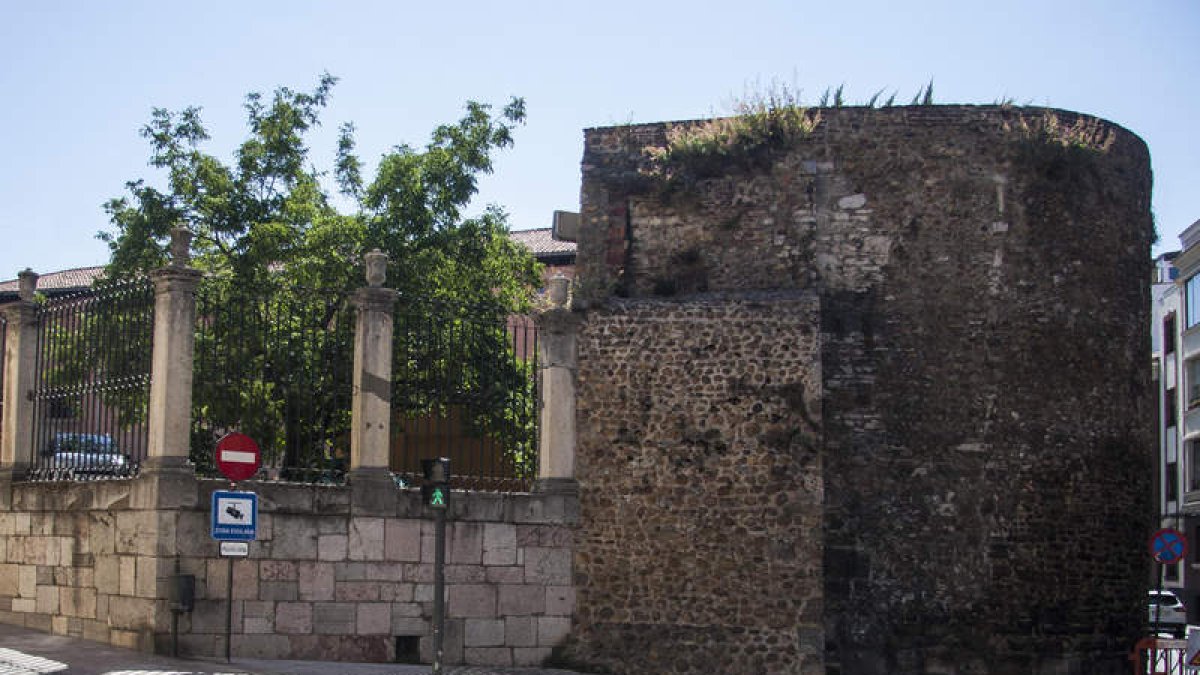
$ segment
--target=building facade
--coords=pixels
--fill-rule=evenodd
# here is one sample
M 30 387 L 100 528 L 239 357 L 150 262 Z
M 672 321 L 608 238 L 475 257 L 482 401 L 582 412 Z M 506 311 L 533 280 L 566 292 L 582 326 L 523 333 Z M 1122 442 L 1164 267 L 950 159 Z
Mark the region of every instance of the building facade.
M 1160 255 L 1155 261 L 1152 289 L 1152 345 L 1158 394 L 1158 447 L 1159 455 L 1156 494 L 1161 526 L 1178 529 L 1189 537 L 1191 544 L 1187 557 L 1176 564 L 1156 566 L 1151 582 L 1175 591 L 1187 607 L 1190 623 L 1200 621 L 1200 547 L 1195 546 L 1200 539 L 1200 220 L 1180 234 L 1181 250 Z

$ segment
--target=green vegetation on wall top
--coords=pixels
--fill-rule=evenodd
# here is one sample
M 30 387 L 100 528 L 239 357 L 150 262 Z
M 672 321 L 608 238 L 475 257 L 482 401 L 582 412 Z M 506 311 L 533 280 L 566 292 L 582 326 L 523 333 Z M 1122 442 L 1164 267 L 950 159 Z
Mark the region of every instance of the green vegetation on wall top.
M 756 87 L 732 103 L 733 115 L 692 123 L 669 125 L 666 146 L 646 148 L 644 152 L 648 161 L 643 173 L 670 186 L 687 185 L 699 179 L 715 176 L 731 169 L 746 169 L 763 166 L 771 160 L 775 151 L 789 147 L 793 142 L 811 133 L 821 122 L 820 108 L 840 108 L 845 106 L 844 85 L 823 91 L 817 108 L 809 109 L 802 101 L 800 89 L 776 81 L 765 87 Z M 933 83 L 931 79 L 913 98 L 910 105 L 933 106 Z M 895 104 L 896 92 L 880 103 L 882 88 L 863 104 L 867 107 L 889 107 Z

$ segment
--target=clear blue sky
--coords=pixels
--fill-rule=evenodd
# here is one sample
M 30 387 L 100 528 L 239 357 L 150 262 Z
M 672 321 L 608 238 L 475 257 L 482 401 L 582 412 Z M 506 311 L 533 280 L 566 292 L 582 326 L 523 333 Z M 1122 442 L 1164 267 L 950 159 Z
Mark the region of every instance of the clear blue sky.
M 1200 3 L 1195 0 L 1090 1 L 1009 0 L 1005 2 L 858 0 L 854 2 L 625 2 L 474 2 L 240 1 L 174 2 L 0 0 L 0 204 L 0 280 L 27 266 L 42 272 L 106 262 L 107 250 L 93 235 L 107 225 L 102 202 L 122 194 L 125 180 L 156 176 L 146 164 L 148 148 L 138 132 L 154 107 L 200 106 L 213 137 L 209 150 L 225 158 L 244 135 L 243 95 L 284 85 L 309 90 L 324 70 L 341 78 L 312 147 L 319 166 L 330 166 L 337 124 L 350 120 L 357 124 L 360 155 L 369 162 L 394 144 L 423 145 L 434 125 L 456 119 L 468 98 L 501 104 L 512 94 L 527 98 L 529 121 L 484 183 L 479 202 L 504 205 L 515 229 L 546 226 L 554 209 L 577 209 L 583 128 L 621 123 L 694 118 L 727 111 L 729 101 L 751 85 L 776 79 L 799 86 L 812 104 L 826 87 L 845 83 L 850 101 L 863 101 L 878 89 L 896 90 L 905 102 L 931 77 L 938 102 L 989 103 L 1002 98 L 1096 114 L 1138 133 L 1150 146 L 1155 174 L 1154 205 L 1161 241 L 1156 251 L 1177 246 L 1177 234 L 1200 216 Z

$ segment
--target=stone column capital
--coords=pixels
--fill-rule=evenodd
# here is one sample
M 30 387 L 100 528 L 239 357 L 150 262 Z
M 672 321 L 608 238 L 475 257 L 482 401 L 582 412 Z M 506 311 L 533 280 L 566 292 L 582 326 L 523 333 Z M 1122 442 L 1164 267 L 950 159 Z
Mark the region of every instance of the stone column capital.
M 573 372 L 577 366 L 576 338 L 582 318 L 580 314 L 564 308 L 553 308 L 539 313 L 534 317 L 539 330 L 538 349 L 538 369 L 562 367 Z
M 567 307 L 557 306 L 534 312 L 533 318 L 541 334 L 552 334 L 575 333 L 583 318 L 581 314 Z
M 193 268 L 168 266 L 151 271 L 149 275 L 154 285 L 156 294 L 175 292 L 192 292 L 198 285 L 203 276 L 202 272 Z
M 31 301 L 19 300 L 8 304 L 0 308 L 0 314 L 3 314 L 10 327 L 16 326 L 34 324 L 37 320 L 37 314 L 38 304 Z
M 385 312 L 389 313 L 394 309 L 398 296 L 398 290 L 381 287 L 364 287 L 358 289 L 352 297 L 353 305 L 361 312 Z

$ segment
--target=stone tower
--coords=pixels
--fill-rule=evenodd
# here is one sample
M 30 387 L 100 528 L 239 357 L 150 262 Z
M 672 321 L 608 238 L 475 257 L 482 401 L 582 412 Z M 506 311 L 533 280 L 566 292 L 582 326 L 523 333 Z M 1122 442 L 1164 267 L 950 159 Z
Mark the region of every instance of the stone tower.
M 626 673 L 973 673 L 1120 672 L 1144 620 L 1145 540 L 1152 522 L 1148 310 L 1151 180 L 1147 148 L 1134 134 L 1108 122 L 1064 111 L 1035 108 L 940 106 L 809 110 L 810 127 L 783 140 L 774 137 L 664 159 L 672 140 L 691 129 L 701 139 L 711 121 L 592 129 L 586 133 L 580 232 L 578 462 L 582 514 L 576 562 L 578 612 L 568 657 Z

